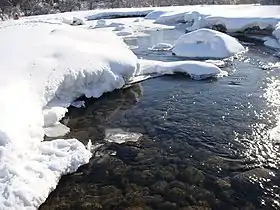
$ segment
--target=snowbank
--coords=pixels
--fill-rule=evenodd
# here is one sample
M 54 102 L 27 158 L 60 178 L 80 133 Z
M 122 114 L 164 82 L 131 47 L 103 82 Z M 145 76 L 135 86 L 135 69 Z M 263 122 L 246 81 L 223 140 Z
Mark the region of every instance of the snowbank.
M 198 61 L 184 61 L 164 62 L 160 61 L 144 60 L 140 60 L 140 70 L 137 75 L 147 75 L 156 74 L 161 75 L 179 73 L 184 73 L 190 76 L 192 79 L 199 80 L 205 79 L 213 77 L 217 77 L 226 76 L 227 72 L 223 71 L 218 67 L 215 65 L 211 63 L 202 62 Z
M 63 23 L 75 26 L 81 25 L 85 25 L 86 24 L 86 20 L 82 18 L 75 17 L 71 17 L 69 18 L 63 17 L 62 20 Z
M 164 14 L 168 12 L 169 11 L 155 10 L 151 12 L 145 16 L 145 19 L 148 19 L 155 20 Z
M 120 88 L 135 74 L 138 64 L 138 59 L 128 48 L 121 39 L 112 33 L 102 31 L 98 29 L 94 30 L 88 30 L 67 25 L 42 23 L 27 23 L 23 21 L 11 21 L 9 27 L 0 28 L 0 69 L 1 73 L 0 82 L 0 95 L 2 99 L 0 103 L 0 191 L 0 209 L 35 209 L 46 199 L 48 195 L 56 186 L 61 175 L 73 172 L 80 166 L 88 162 L 91 154 L 82 143 L 75 139 L 61 140 L 42 142 L 45 129 L 57 124 L 67 110 L 66 109 L 74 100 L 82 95 L 89 97 L 99 97 L 105 92 Z
M 17 21 L 0 22 L 0 69 L 1 73 L 0 84 L 0 142 L 0 209 L 35 209 L 44 202 L 51 190 L 55 188 L 61 175 L 73 172 L 81 165 L 88 162 L 91 154 L 77 139 L 59 140 L 42 142 L 44 134 L 48 131 L 51 136 L 56 135 L 48 129 L 54 126 L 58 126 L 60 120 L 66 112 L 66 108 L 77 98 L 82 95 L 89 97 L 100 97 L 102 93 L 122 87 L 126 81 L 135 81 L 133 76 L 138 75 L 143 78 L 149 78 L 148 74 L 172 74 L 176 72 L 186 73 L 194 79 L 204 79 L 209 77 L 225 75 L 226 73 L 211 63 L 192 61 L 165 62 L 140 60 L 140 70 L 138 60 L 118 36 L 100 29 L 88 30 L 63 24 L 62 16 L 68 24 L 75 25 L 74 17 L 81 20 L 86 17 L 89 21 L 94 19 L 148 15 L 146 20 L 139 22 L 145 27 L 149 19 L 156 19 L 157 23 L 171 24 L 187 22 L 195 29 L 221 24 L 229 31 L 242 30 L 250 27 L 257 26 L 261 28 L 274 30 L 273 35 L 279 40 L 280 35 L 279 16 L 279 7 L 249 6 L 241 5 L 237 6 L 196 6 L 153 8 L 135 8 L 85 11 L 30 17 L 25 17 Z M 109 27 L 119 27 L 116 31 L 120 32 L 127 27 L 113 25 Z
M 157 23 L 164 24 L 168 24 L 173 23 L 171 24 L 178 23 L 183 23 L 184 21 L 184 16 L 186 12 L 187 11 L 176 11 L 174 12 L 169 12 L 167 13 L 165 12 L 161 15 L 154 21 Z
M 149 25 L 150 29 L 152 27 L 149 21 L 155 20 L 153 26 L 158 27 L 163 24 L 168 25 L 175 25 L 178 23 L 186 23 L 187 30 L 191 31 L 203 28 L 211 28 L 220 30 L 229 33 L 241 32 L 253 34 L 260 33 L 267 33 L 267 35 L 271 35 L 272 31 L 279 43 L 280 33 L 280 11 L 280 6 L 246 5 L 193 5 L 191 6 L 157 7 L 139 8 L 129 8 L 107 9 L 61 13 L 59 14 L 45 15 L 33 17 L 26 17 L 22 19 L 35 20 L 51 20 L 64 18 L 73 22 L 73 17 L 81 20 L 85 19 L 90 20 L 96 20 L 104 18 L 113 18 L 134 17 L 145 16 L 145 20 L 141 21 L 141 26 Z M 127 35 L 127 32 L 121 33 Z M 89 24 L 89 21 L 84 22 Z
M 195 31 L 188 33 L 179 38 L 175 43 L 172 52 L 176 55 L 181 57 L 196 58 L 225 58 L 230 57 L 238 53 L 245 51 L 245 48 L 234 38 L 226 34 L 216 31 L 209 29 L 200 29 Z
M 280 6 L 272 6 L 250 5 L 211 5 L 203 6 L 199 5 L 197 6 L 189 6 L 177 8 L 169 11 L 165 8 L 161 10 L 159 9 L 151 13 L 152 18 L 156 18 L 155 22 L 162 24 L 169 24 L 186 23 L 187 25 L 186 31 L 192 31 L 203 28 L 211 28 L 223 31 L 229 33 L 241 32 L 253 34 L 261 33 L 272 34 L 274 35 L 276 39 L 280 40 Z

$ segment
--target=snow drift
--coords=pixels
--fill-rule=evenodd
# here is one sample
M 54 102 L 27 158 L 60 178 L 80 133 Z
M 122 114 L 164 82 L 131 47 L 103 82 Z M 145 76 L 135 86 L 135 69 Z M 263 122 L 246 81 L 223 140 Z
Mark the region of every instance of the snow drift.
M 206 6 L 198 5 L 196 6 L 190 6 L 182 7 L 174 9 L 169 9 L 169 11 L 165 8 L 161 9 L 157 7 L 153 12 L 147 15 L 155 19 L 155 23 L 166 24 L 171 24 L 186 23 L 187 26 L 186 31 L 192 31 L 203 28 L 211 28 L 220 30 L 224 32 L 231 33 L 239 32 L 246 33 L 254 34 L 259 33 L 264 33 L 272 35 L 278 40 L 275 41 L 279 42 L 280 36 L 280 28 L 279 24 L 280 20 L 280 6 L 245 5 L 212 5 Z
M 213 77 L 217 77 L 226 76 L 227 72 L 223 71 L 218 67 L 215 65 L 209 62 L 193 61 L 182 61 L 166 62 L 158 61 L 146 60 L 142 59 L 144 60 L 140 60 L 140 71 L 139 69 L 138 75 L 146 75 L 155 74 L 162 75 L 178 73 L 182 73 L 186 74 L 192 78 L 192 79 L 199 80 L 205 79 Z
M 234 38 L 226 34 L 216 31 L 209 29 L 200 29 L 195 31 L 188 33 L 179 38 L 175 43 L 172 52 L 176 55 L 181 57 L 196 58 L 225 58 L 230 57 L 238 53 L 245 51 L 245 48 Z
M 82 95 L 89 97 L 99 97 L 105 92 L 120 88 L 124 85 L 126 80 L 133 76 L 137 70 L 138 62 L 137 58 L 128 48 L 121 39 L 112 33 L 96 30 L 88 30 L 66 25 L 42 23 L 27 23 L 19 20 L 16 25 L 11 22 L 9 26 L 0 29 L 0 69 L 1 73 L 0 82 L 0 95 L 2 99 L 0 103 L 0 188 L 1 195 L 0 200 L 0 209 L 36 209 L 47 197 L 50 191 L 54 189 L 61 175 L 73 172 L 81 165 L 87 163 L 91 155 L 84 145 L 75 139 L 63 140 L 56 140 L 48 142 L 42 142 L 44 134 L 44 127 L 56 124 L 67 111 L 65 107 L 69 106 L 73 100 Z

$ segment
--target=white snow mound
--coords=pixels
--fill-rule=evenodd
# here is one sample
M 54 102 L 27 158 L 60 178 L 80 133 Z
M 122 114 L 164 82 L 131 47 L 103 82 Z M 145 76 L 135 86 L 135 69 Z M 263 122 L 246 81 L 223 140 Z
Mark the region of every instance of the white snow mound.
M 84 29 L 62 24 L 54 24 L 38 22 L 34 23 L 21 21 L 11 21 L 9 26 L 0 28 L 0 95 L 1 99 L 0 105 L 0 210 L 12 209 L 29 210 L 36 209 L 44 202 L 48 195 L 56 186 L 61 175 L 76 171 L 79 166 L 88 163 L 91 154 L 82 143 L 75 139 L 63 140 L 55 140 L 47 142 L 42 142 L 46 130 L 50 127 L 59 125 L 59 121 L 64 115 L 68 106 L 77 98 L 83 95 L 90 97 L 99 97 L 105 92 L 120 88 L 136 73 L 139 64 L 137 58 L 122 40 L 111 32 L 106 32 L 99 29 L 93 30 Z
M 215 65 L 211 63 L 196 61 L 182 61 L 166 62 L 150 60 L 144 60 L 144 59 L 139 61 L 140 63 L 140 69 L 138 73 L 138 75 L 146 75 L 157 74 L 161 75 L 179 73 L 184 73 L 190 76 L 192 79 L 197 80 L 208 79 L 206 78 L 217 77 L 226 76 L 227 72 L 223 71 L 218 67 Z
M 200 29 L 186 34 L 181 37 L 175 42 L 172 52 L 176 55 L 180 57 L 197 58 L 220 58 L 218 59 L 230 57 L 238 53 L 246 51 L 245 49 L 235 38 L 223 33 L 209 29 Z

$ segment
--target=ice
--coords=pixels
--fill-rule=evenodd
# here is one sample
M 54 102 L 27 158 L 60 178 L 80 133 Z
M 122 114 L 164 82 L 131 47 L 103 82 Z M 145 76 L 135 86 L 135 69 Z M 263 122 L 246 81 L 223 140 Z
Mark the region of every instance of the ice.
M 75 101 L 71 103 L 71 106 L 73 106 L 77 108 L 85 107 L 85 101 L 83 101 L 77 100 L 79 101 Z
M 64 17 L 62 18 L 62 22 L 70 25 L 76 26 L 80 25 L 84 25 L 86 24 L 86 20 L 85 19 L 80 17 L 75 17 L 75 16 L 73 17 L 68 17 L 70 18 Z
M 125 27 L 122 28 L 118 27 L 119 31 L 115 33 L 119 36 L 130 36 L 134 34 L 133 30 L 131 28 Z
M 185 21 L 184 16 L 184 14 L 187 12 L 185 11 L 177 11 L 173 12 L 165 13 L 158 17 L 155 21 L 157 23 L 164 24 L 168 24 L 173 23 L 171 24 L 178 23 L 183 23 Z
M 226 34 L 216 31 L 209 29 L 201 29 L 188 33 L 184 35 L 177 40 L 175 42 L 172 52 L 176 55 L 181 57 L 196 58 L 220 58 L 218 59 L 230 57 L 238 53 L 245 51 L 245 48 L 234 38 Z
M 98 20 L 96 24 L 96 28 L 102 27 L 101 28 L 109 25 L 106 24 L 106 20 L 101 19 L 99 20 Z
M 166 8 L 162 9 L 155 9 L 151 14 L 152 18 L 156 18 L 155 23 L 168 24 L 187 23 L 186 31 L 191 31 L 203 28 L 213 28 L 218 29 L 224 31 L 228 33 L 241 32 L 260 33 L 258 32 L 264 31 L 267 33 L 271 33 L 271 30 L 275 38 L 279 40 L 280 36 L 280 6 L 272 6 L 250 5 L 215 5 L 205 6 L 200 5 L 196 6 L 188 6 L 170 9 L 169 8 L 169 12 Z
M 226 67 L 227 63 L 225 61 L 221 60 L 205 60 L 204 62 L 210 63 L 215 65 L 220 68 Z
M 117 36 L 126 37 L 135 37 L 146 36 L 148 35 L 144 33 L 145 29 L 147 30 L 147 26 L 149 28 L 147 24 L 148 23 L 142 23 L 142 21 L 139 21 L 135 22 L 136 18 L 122 18 L 120 19 L 112 19 L 102 20 L 104 19 L 88 21 L 90 25 L 89 28 L 92 29 L 101 29 L 114 32 Z M 148 24 L 153 28 L 155 26 L 152 24 Z
M 128 132 L 124 131 L 121 129 L 106 129 L 105 133 L 105 137 L 104 140 L 108 142 L 112 142 L 120 144 L 127 142 L 137 142 L 142 135 L 141 133 Z
M 139 65 L 137 57 L 132 53 L 122 39 L 112 33 L 97 29 L 93 30 L 70 26 L 66 24 L 56 24 L 45 21 L 30 21 L 20 20 L 3 23 L 8 26 L 0 28 L 0 69 L 1 73 L 0 82 L 0 95 L 3 100 L 0 101 L 0 194 L 0 209 L 36 209 L 44 202 L 48 195 L 56 186 L 61 176 L 65 174 L 74 172 L 79 166 L 88 163 L 91 154 L 82 143 L 75 139 L 57 140 L 42 142 L 44 135 L 55 136 L 60 135 L 67 130 L 59 122 L 66 112 L 68 107 L 74 100 L 83 95 L 90 97 L 100 97 L 103 93 L 122 87 L 137 71 Z
M 49 137 L 56 137 L 63 136 L 70 132 L 70 128 L 60 123 L 58 123 L 49 127 L 45 127 L 44 130 L 45 135 Z
M 47 127 L 52 126 L 58 123 L 62 118 L 68 110 L 66 109 L 68 108 L 60 107 L 50 107 L 52 108 L 47 108 L 43 110 L 44 120 L 44 126 Z
M 149 49 L 149 50 L 154 51 L 168 51 L 172 49 L 174 47 L 170 44 L 166 43 L 157 43 L 157 44 L 153 46 L 150 48 Z
M 145 16 L 145 19 L 150 19 L 155 20 L 164 14 L 168 12 L 169 11 L 155 10 L 151 12 Z
M 197 80 L 205 79 L 213 77 L 217 77 L 226 76 L 227 72 L 221 70 L 220 68 L 213 64 L 208 62 L 194 61 L 182 61 L 166 62 L 158 61 L 146 60 L 142 59 L 144 60 L 140 60 L 140 70 L 137 75 L 146 75 L 157 74 L 161 75 L 179 73 L 184 73 L 190 76 L 192 79 Z
M 98 10 L 94 13 L 96 14 L 89 15 L 85 18 L 88 20 L 92 20 L 104 18 L 113 18 L 132 17 L 136 17 L 145 16 L 154 10 L 151 8 L 120 8 L 122 9 L 108 10 L 98 11 Z
M 277 39 L 269 37 L 266 37 L 266 39 L 264 43 L 265 46 L 275 49 L 280 49 L 280 43 Z

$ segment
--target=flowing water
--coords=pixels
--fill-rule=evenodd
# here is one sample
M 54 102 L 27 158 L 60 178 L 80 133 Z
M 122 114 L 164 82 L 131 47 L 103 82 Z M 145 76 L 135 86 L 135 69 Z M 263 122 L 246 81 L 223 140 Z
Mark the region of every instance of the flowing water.
M 71 108 L 63 121 L 72 131 L 63 138 L 78 138 L 86 144 L 89 138 L 94 143 L 103 143 L 107 133 L 113 129 L 142 134 L 138 142 L 130 142 L 121 144 L 113 143 L 105 143 L 87 165 L 80 167 L 76 173 L 62 177 L 57 187 L 39 209 L 117 209 L 124 210 L 157 209 L 161 210 L 190 209 L 280 209 L 280 141 L 269 136 L 272 128 L 276 126 L 280 113 L 280 69 L 264 68 L 265 64 L 279 62 L 279 58 L 274 57 L 272 52 L 260 45 L 250 45 L 246 55 L 235 60 L 224 69 L 229 72 L 229 77 L 202 81 L 194 81 L 182 75 L 165 76 L 145 81 L 127 88 L 106 94 L 100 98 L 87 100 L 85 108 Z M 170 61 L 179 60 L 169 52 L 152 52 L 146 49 L 159 42 L 167 42 L 171 43 L 183 33 L 181 30 L 152 31 L 150 36 L 127 40 L 128 45 L 140 46 L 133 51 L 140 57 L 157 60 Z M 276 131 L 273 136 L 277 137 Z

